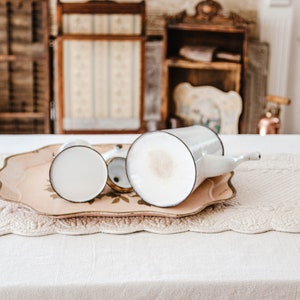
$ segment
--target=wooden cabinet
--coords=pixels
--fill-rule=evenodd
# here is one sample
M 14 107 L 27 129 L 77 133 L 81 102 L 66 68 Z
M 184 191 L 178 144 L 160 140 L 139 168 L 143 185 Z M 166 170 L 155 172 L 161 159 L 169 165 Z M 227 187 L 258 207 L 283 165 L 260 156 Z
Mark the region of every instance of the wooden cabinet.
M 58 133 L 113 133 L 140 132 L 142 129 L 144 98 L 145 32 L 145 3 L 119 3 L 111 1 L 92 1 L 81 3 L 64 3 L 58 2 L 57 11 L 57 17 L 59 29 L 59 35 L 57 39 L 57 68 L 58 90 L 56 129 Z
M 0 0 L 0 133 L 50 133 L 49 105 L 50 90 L 49 79 L 49 53 L 48 45 L 49 31 L 48 4 L 47 0 L 22 0 L 18 1 L 8 0 Z
M 176 117 L 176 109 L 174 101 L 174 90 L 179 83 L 187 82 L 194 86 L 202 86 L 206 85 L 213 86 L 223 91 L 235 91 L 239 93 L 244 100 L 246 74 L 247 70 L 248 52 L 248 22 L 234 13 L 224 13 L 220 3 L 210 0 L 197 3 L 195 15 L 189 16 L 184 11 L 175 16 L 165 18 L 164 36 L 163 63 L 162 114 L 162 118 L 170 127 L 169 120 Z

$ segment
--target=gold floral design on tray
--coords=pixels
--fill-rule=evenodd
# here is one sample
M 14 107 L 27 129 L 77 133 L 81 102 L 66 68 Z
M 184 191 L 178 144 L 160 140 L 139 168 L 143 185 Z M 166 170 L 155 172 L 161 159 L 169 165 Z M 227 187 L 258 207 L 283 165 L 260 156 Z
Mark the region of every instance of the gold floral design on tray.
M 50 194 L 51 199 L 59 199 L 60 197 L 58 195 L 53 189 L 49 181 L 49 179 L 46 181 L 48 181 L 47 186 L 45 190 L 49 192 Z
M 141 199 L 136 202 L 140 205 L 152 206 L 152 205 L 148 203 Z
M 101 194 L 96 198 L 93 200 L 101 199 L 104 197 L 108 197 L 112 198 L 112 200 L 111 204 L 117 204 L 123 201 L 129 204 L 130 204 L 130 200 L 132 200 L 132 198 L 139 198 L 139 201 L 138 199 L 137 204 L 151 206 L 151 205 L 147 203 L 138 196 L 135 192 L 127 193 L 120 193 L 112 191 L 109 192 Z
M 152 206 L 146 202 L 139 197 L 135 192 L 127 193 L 122 193 L 116 192 L 111 190 L 105 193 L 100 193 L 97 197 L 86 202 L 90 204 L 93 204 L 96 200 L 100 200 L 105 197 L 111 198 L 112 201 L 111 204 L 117 204 L 123 201 L 129 204 L 130 204 L 130 200 L 133 198 L 139 198 L 139 200 L 137 200 L 137 204 L 141 205 Z M 49 178 L 47 181 L 47 185 L 45 190 L 50 193 L 50 195 L 51 199 L 55 200 L 56 199 L 61 199 L 61 197 L 55 192 L 50 183 Z M 1 181 L 0 183 L 0 191 L 1 189 Z

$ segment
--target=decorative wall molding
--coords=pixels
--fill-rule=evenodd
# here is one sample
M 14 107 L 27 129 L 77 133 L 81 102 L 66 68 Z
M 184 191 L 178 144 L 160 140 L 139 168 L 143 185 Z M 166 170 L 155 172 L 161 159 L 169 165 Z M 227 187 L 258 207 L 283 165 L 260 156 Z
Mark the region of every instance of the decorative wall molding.
M 269 74 L 268 79 L 268 94 L 271 94 L 290 98 L 289 91 L 290 55 L 292 48 L 293 18 L 293 11 L 292 6 L 285 6 L 280 9 L 275 9 L 268 4 L 270 4 L 269 0 L 263 0 L 259 2 L 258 11 L 260 15 L 259 17 L 260 23 L 260 37 L 261 41 L 267 42 L 270 47 Z M 284 133 L 284 111 L 284 107 L 281 114 L 282 124 L 281 132 Z
M 291 0 L 270 0 L 270 6 L 289 6 L 291 4 Z

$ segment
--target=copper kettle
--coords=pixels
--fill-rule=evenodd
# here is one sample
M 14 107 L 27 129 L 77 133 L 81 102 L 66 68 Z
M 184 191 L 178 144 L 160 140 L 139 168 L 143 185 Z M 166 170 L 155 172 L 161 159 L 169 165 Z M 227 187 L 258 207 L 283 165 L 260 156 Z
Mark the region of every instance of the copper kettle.
M 259 119 L 258 124 L 258 132 L 260 135 L 273 134 L 278 134 L 280 129 L 281 124 L 280 119 L 280 105 L 289 105 L 291 102 L 291 100 L 287 98 L 277 96 L 269 95 L 266 98 L 267 103 L 270 102 L 272 103 L 268 108 L 263 116 Z

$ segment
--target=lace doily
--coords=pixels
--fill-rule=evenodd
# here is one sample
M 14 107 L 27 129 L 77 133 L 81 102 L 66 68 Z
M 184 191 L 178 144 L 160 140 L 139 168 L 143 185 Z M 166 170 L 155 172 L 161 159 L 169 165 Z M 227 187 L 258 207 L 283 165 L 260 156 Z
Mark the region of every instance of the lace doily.
M 131 233 L 139 231 L 146 231 L 165 234 L 188 231 L 214 233 L 230 230 L 243 233 L 258 233 L 272 230 L 288 232 L 300 232 L 300 155 L 284 154 L 264 155 L 260 161 L 252 161 L 241 164 L 235 171 L 232 182 L 237 191 L 236 197 L 228 202 L 207 207 L 204 211 L 192 216 L 180 218 L 150 217 L 77 217 L 60 219 L 38 214 L 32 210 L 11 202 L 0 200 L 0 235 L 11 233 L 30 236 L 39 236 L 57 233 L 75 235 L 96 233 L 101 232 L 117 234 Z

